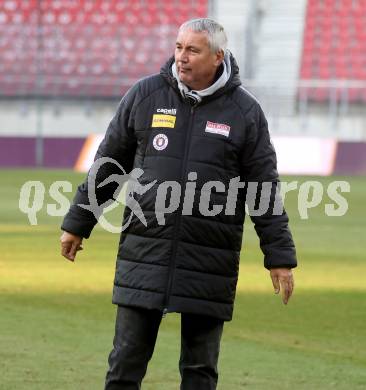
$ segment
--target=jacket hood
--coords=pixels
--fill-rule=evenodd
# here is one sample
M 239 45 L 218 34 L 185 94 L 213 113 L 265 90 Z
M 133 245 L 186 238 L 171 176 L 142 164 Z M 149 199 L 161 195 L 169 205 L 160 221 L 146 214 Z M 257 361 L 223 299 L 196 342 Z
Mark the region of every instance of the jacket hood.
M 211 86 L 206 89 L 202 95 L 199 90 L 196 95 L 201 95 L 199 100 L 210 100 L 227 92 L 241 85 L 239 74 L 239 68 L 235 59 L 231 52 L 227 50 L 225 56 L 224 60 L 226 63 L 224 67 L 225 76 L 227 77 L 227 81 L 223 86 L 219 86 L 216 90 L 214 87 L 211 94 L 210 90 L 222 77 L 222 76 Z M 161 69 L 160 73 L 169 84 L 180 94 L 184 97 L 188 89 L 184 84 L 180 83 L 178 77 L 174 74 L 175 64 L 175 60 L 173 55 Z

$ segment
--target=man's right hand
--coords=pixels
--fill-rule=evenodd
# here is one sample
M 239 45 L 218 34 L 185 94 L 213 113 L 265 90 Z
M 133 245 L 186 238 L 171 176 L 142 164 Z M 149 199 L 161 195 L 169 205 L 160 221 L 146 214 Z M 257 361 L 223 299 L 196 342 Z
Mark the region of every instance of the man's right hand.
M 61 254 L 67 259 L 71 261 L 74 261 L 77 251 L 82 250 L 82 242 L 83 238 L 81 237 L 65 231 L 63 233 L 60 238 L 61 246 Z

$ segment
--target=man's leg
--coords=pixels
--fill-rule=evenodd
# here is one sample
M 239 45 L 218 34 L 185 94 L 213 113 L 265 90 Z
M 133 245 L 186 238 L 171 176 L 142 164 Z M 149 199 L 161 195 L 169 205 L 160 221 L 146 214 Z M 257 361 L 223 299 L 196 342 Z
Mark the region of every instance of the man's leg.
M 212 317 L 190 314 L 181 314 L 181 354 L 179 364 L 180 373 L 182 378 L 181 385 L 181 390 L 190 390 L 194 389 L 205 390 L 209 390 L 216 389 L 218 374 L 217 365 L 219 353 L 221 336 L 223 329 L 223 321 Z
M 114 347 L 109 356 L 109 368 L 106 378 L 105 390 L 140 390 L 142 380 L 146 372 L 148 363 L 153 353 L 160 323 L 162 316 L 162 312 L 155 310 L 150 310 L 132 307 L 118 306 L 116 319 L 115 334 L 113 344 Z

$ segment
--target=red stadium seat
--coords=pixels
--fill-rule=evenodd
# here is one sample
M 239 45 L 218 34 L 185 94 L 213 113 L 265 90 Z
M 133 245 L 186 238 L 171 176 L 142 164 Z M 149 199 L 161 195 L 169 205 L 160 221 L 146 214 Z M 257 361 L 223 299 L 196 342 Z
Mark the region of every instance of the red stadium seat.
M 366 0 L 308 0 L 303 43 L 303 50 L 300 71 L 300 78 L 305 80 L 318 79 L 344 79 L 366 81 Z M 325 101 L 329 99 L 330 93 L 323 89 L 312 91 L 310 97 L 317 101 Z M 356 89 L 348 94 L 350 101 L 365 100 L 365 94 Z M 313 63 L 315 58 L 318 66 L 308 66 Z M 337 93 L 337 98 L 341 98 L 341 93 Z
M 170 2 L 143 2 L 131 0 L 88 0 L 72 1 L 50 0 L 9 0 L 0 2 L 0 95 L 52 95 L 56 94 L 76 96 L 118 96 L 134 81 L 152 72 L 157 72 L 168 57 L 173 53 L 175 35 L 179 24 L 189 18 L 207 16 L 208 0 L 174 0 Z M 43 82 L 36 88 L 35 76 L 41 71 L 43 76 Z M 38 52 L 41 62 L 38 68 L 35 56 Z M 41 29 L 37 30 L 39 16 L 41 21 Z

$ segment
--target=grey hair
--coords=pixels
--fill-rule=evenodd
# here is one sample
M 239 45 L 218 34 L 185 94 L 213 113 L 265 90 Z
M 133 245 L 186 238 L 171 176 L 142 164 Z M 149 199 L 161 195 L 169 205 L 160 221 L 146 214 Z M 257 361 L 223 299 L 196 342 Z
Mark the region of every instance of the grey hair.
M 190 30 L 196 32 L 207 32 L 207 35 L 209 46 L 212 52 L 216 52 L 221 50 L 225 52 L 227 45 L 227 36 L 225 31 L 222 25 L 212 19 L 206 18 L 199 18 L 186 21 L 179 27 L 179 32 Z

